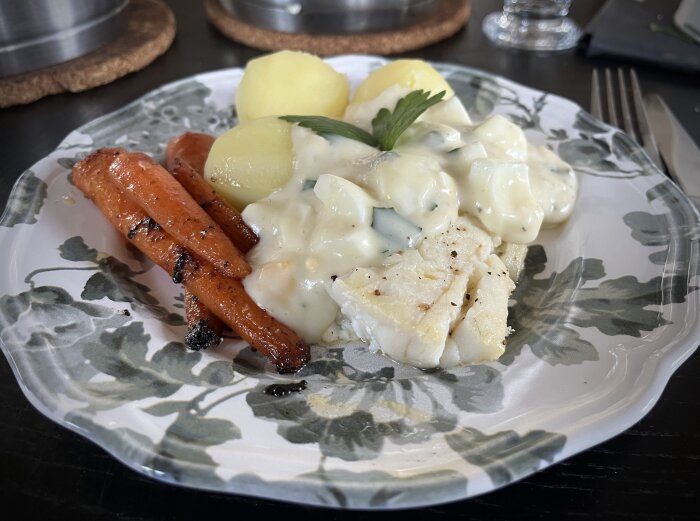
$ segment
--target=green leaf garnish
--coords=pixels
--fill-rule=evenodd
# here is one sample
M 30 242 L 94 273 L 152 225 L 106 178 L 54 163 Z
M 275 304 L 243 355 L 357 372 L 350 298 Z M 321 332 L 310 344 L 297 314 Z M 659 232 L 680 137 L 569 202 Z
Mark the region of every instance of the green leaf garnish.
M 372 121 L 373 135 L 379 142 L 379 148 L 384 151 L 391 150 L 398 139 L 422 113 L 442 100 L 446 92 L 443 91 L 429 98 L 430 93 L 422 90 L 417 91 L 413 91 L 398 101 L 393 112 L 385 108 L 381 109 Z
M 281 116 L 280 119 L 293 123 L 297 123 L 301 126 L 312 130 L 322 136 L 333 134 L 336 135 L 359 141 L 373 147 L 379 146 L 377 139 L 370 133 L 354 125 L 322 116 L 305 116 L 292 115 L 288 116 Z
M 383 108 L 378 113 L 372 121 L 372 134 L 352 124 L 322 116 L 301 116 L 297 115 L 281 116 L 280 119 L 308 128 L 322 136 L 331 135 L 336 135 L 359 141 L 373 147 L 376 147 L 383 151 L 389 151 L 394 147 L 398 139 L 422 113 L 442 100 L 447 92 L 443 91 L 431 97 L 429 92 L 418 90 L 410 93 L 398 101 L 393 111 Z

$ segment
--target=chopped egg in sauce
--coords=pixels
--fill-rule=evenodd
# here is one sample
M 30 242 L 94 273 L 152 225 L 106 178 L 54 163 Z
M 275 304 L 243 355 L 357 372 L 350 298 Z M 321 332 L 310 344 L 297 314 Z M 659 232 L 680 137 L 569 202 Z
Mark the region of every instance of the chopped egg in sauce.
M 562 222 L 573 212 L 578 182 L 572 168 L 546 148 L 530 145 L 519 127 L 498 114 L 475 126 L 456 96 L 430 107 L 401 137 L 392 151 L 384 152 L 357 141 L 333 135 L 323 137 L 301 126 L 292 127 L 293 173 L 286 185 L 246 207 L 242 215 L 261 239 L 246 257 L 254 271 L 243 282 L 253 300 L 312 344 L 359 338 L 396 360 L 422 367 L 449 366 L 495 359 L 501 355 L 506 334 L 507 300 L 514 286 L 507 267 L 495 251 L 504 244 L 525 245 L 536 239 L 541 227 Z M 391 108 L 410 91 L 395 85 L 373 100 L 348 106 L 343 120 L 368 130 L 379 108 Z

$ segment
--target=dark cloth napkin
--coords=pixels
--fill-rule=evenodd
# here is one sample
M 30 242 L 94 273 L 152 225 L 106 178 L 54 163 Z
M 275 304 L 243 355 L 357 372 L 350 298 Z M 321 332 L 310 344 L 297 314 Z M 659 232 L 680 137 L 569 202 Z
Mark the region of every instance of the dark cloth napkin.
M 608 0 L 585 29 L 590 38 L 587 51 L 589 56 L 607 55 L 649 62 L 660 66 L 694 72 L 700 72 L 700 46 L 696 43 L 689 43 L 667 32 L 678 32 L 673 23 L 673 16 L 681 0 Z M 652 31 L 652 25 L 657 29 Z

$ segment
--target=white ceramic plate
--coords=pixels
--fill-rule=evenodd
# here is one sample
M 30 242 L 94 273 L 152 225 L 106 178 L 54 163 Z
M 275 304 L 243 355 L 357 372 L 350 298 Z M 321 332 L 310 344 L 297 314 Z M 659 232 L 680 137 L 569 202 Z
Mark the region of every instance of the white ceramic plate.
M 423 371 L 397 365 L 358 346 L 313 350 L 313 361 L 296 376 L 280 376 L 244 344 L 232 340 L 204 353 L 188 352 L 181 343 L 184 333 L 181 289 L 128 245 L 69 181 L 70 166 L 97 147 L 117 145 L 162 157 L 164 143 L 187 129 L 219 134 L 234 123 L 231 101 L 243 71 L 235 69 L 205 74 L 164 86 L 118 111 L 72 132 L 57 149 L 20 177 L 0 223 L 0 336 L 2 347 L 27 397 L 43 414 L 89 438 L 129 466 L 158 479 L 188 486 L 308 503 L 346 507 L 387 508 L 417 506 L 464 498 L 500 487 L 617 434 L 641 418 L 656 401 L 673 371 L 700 343 L 698 320 L 698 214 L 674 184 L 660 174 L 628 136 L 595 120 L 572 103 L 463 66 L 437 65 L 477 121 L 493 112 L 502 113 L 525 128 L 530 141 L 551 146 L 580 173 L 581 191 L 574 217 L 562 227 L 545 231 L 529 252 L 527 268 L 514 295 L 510 324 L 517 330 L 499 362 L 450 370 Z M 328 61 L 355 84 L 384 61 L 375 57 L 343 56 Z M 265 394 L 267 385 L 303 379 L 309 389 L 280 398 Z

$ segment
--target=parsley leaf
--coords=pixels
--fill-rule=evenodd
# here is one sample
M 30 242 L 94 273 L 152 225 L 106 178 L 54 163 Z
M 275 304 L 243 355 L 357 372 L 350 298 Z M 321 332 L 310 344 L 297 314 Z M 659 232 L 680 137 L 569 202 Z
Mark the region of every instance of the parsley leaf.
M 399 138 L 422 113 L 442 100 L 447 92 L 443 91 L 431 97 L 429 92 L 418 90 L 410 93 L 398 101 L 393 112 L 383 107 L 372 121 L 372 134 L 352 124 L 322 116 L 303 116 L 295 115 L 281 116 L 280 119 L 293 123 L 297 123 L 301 126 L 312 130 L 322 136 L 334 134 L 361 142 L 384 151 L 388 151 L 392 149 Z
M 348 123 L 321 116 L 303 116 L 291 115 L 289 116 L 281 116 L 280 119 L 293 123 L 297 123 L 301 126 L 312 130 L 322 136 L 333 134 L 362 142 L 370 146 L 375 147 L 379 146 L 379 142 L 373 135 L 358 127 Z
M 442 100 L 446 92 L 443 91 L 429 98 L 430 93 L 422 90 L 417 91 L 413 91 L 398 101 L 393 112 L 385 108 L 381 109 L 372 121 L 373 135 L 379 142 L 379 149 L 386 151 L 391 150 L 398 139 L 422 113 Z

